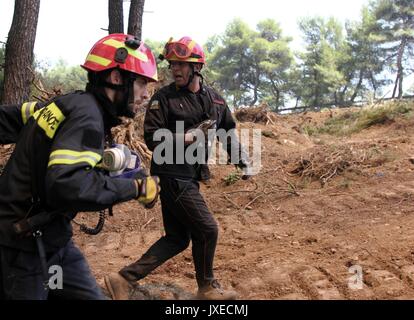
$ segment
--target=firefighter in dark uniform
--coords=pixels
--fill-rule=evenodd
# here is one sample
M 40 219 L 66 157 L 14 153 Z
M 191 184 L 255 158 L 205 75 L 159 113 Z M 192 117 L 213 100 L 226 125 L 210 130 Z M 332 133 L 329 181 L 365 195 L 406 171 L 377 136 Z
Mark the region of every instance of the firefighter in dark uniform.
M 158 197 L 158 177 L 124 178 L 114 178 L 99 168 L 106 143 L 110 138 L 110 128 L 120 123 L 119 116 L 133 117 L 137 107 L 148 96 L 147 83 L 158 79 L 155 58 L 148 47 L 131 36 L 120 34 L 113 34 L 100 40 L 93 46 L 82 67 L 87 70 L 89 82 L 85 90 L 59 96 L 44 104 L 26 103 L 19 106 L 0 106 L 0 143 L 17 143 L 0 179 L 0 299 L 17 299 L 42 300 L 50 298 L 79 299 L 105 299 L 97 284 L 82 253 L 73 243 L 71 221 L 79 211 L 97 211 L 106 209 L 118 203 L 135 199 L 147 206 L 152 206 Z M 50 286 L 51 266 L 61 267 L 62 286 L 58 288 Z
M 218 226 L 199 191 L 199 181 L 210 179 L 207 163 L 198 163 L 194 165 L 187 163 L 160 164 L 156 161 L 154 152 L 152 162 L 151 173 L 160 176 L 161 184 L 161 202 L 165 236 L 160 239 L 136 262 L 105 278 L 106 284 L 114 299 L 127 299 L 133 283 L 141 279 L 163 263 L 186 249 L 192 240 L 192 251 L 198 288 L 197 298 L 209 300 L 228 300 L 235 299 L 237 295 L 234 291 L 222 289 L 213 272 L 213 263 L 218 235 Z M 159 90 L 152 98 L 146 114 L 144 129 L 144 137 L 149 149 L 154 151 L 161 142 L 153 138 L 158 129 L 167 129 L 176 134 L 173 140 L 184 139 L 184 144 L 188 147 L 194 143 L 194 135 L 190 132 L 192 128 L 202 127 L 204 133 L 214 122 L 218 129 L 230 130 L 235 129 L 236 124 L 224 99 L 213 89 L 203 84 L 203 78 L 200 72 L 205 62 L 205 57 L 202 47 L 187 36 L 175 42 L 171 40 L 166 44 L 164 52 L 160 57 L 168 60 L 171 72 L 175 82 Z M 227 147 L 228 154 L 235 146 L 242 151 L 237 136 L 233 136 Z M 245 169 L 249 164 L 246 153 L 234 164 Z M 184 123 L 184 132 L 181 136 L 176 128 L 178 120 Z M 179 150 L 174 149 L 174 159 Z M 206 121 L 211 124 L 203 128 Z

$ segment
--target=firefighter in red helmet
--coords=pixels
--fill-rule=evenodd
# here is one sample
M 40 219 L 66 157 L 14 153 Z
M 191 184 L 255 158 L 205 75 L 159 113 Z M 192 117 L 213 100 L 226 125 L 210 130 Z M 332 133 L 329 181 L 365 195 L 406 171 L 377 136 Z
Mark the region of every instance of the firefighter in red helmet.
M 177 65 L 182 66 L 187 66 L 190 70 L 187 77 L 183 77 L 181 73 L 173 75 L 176 86 L 183 88 L 187 87 L 193 83 L 200 82 L 193 77 L 197 77 L 203 79 L 201 71 L 205 63 L 205 54 L 203 48 L 197 43 L 189 37 L 185 36 L 178 41 L 169 40 L 165 46 L 163 52 L 160 56 L 160 60 L 167 60 L 170 64 L 170 69 Z
M 184 164 L 178 161 L 184 150 L 174 146 L 174 163 L 164 163 L 156 160 L 157 148 L 162 142 L 155 138 L 157 131 L 166 129 L 175 133 L 174 140 L 184 139 L 183 145 L 187 147 L 196 144 L 193 127 L 199 129 L 207 136 L 210 129 L 221 129 L 227 132 L 234 132 L 236 124 L 224 99 L 213 89 L 204 84 L 201 72 L 205 62 L 205 55 L 202 47 L 189 37 L 184 37 L 177 41 L 169 39 L 160 58 L 168 60 L 174 82 L 158 91 L 151 99 L 145 118 L 144 135 L 147 146 L 154 152 L 151 167 L 151 173 L 160 176 L 161 190 L 160 195 L 165 233 L 138 261 L 104 278 L 108 289 L 114 299 L 127 299 L 135 282 L 143 278 L 156 268 L 188 247 L 191 240 L 195 272 L 198 289 L 197 298 L 212 300 L 229 300 L 237 298 L 236 292 L 223 289 L 213 273 L 213 263 L 218 235 L 218 227 L 199 190 L 199 181 L 208 180 L 210 176 L 206 160 L 194 164 L 184 158 Z M 236 149 L 240 151 L 239 155 L 232 158 L 233 163 L 244 169 L 249 165 L 247 155 L 242 149 L 236 135 L 230 135 L 231 141 L 227 145 L 227 151 L 229 155 Z M 180 120 L 185 130 L 180 134 L 177 130 Z M 200 146 L 203 150 L 207 150 L 207 143 Z
M 110 90 L 114 97 L 114 100 L 111 106 L 107 106 L 106 110 L 116 123 L 118 120 L 118 116 L 124 116 L 133 118 L 136 111 L 137 104 L 135 99 L 142 100 L 147 98 L 148 94 L 146 90 L 146 86 L 147 82 L 157 81 L 157 71 L 155 58 L 150 49 L 144 44 L 139 42 L 134 38 L 126 36 L 122 34 L 111 34 L 96 43 L 89 53 L 82 67 L 88 71 L 88 75 L 89 83 L 86 90 L 91 91 L 99 95 Z M 134 97 L 136 89 L 138 96 Z
M 28 102 L 17 105 L 0 107 L 0 144 L 16 143 L 15 148 L 0 178 L 0 299 L 17 299 L 42 300 L 51 297 L 78 299 L 105 299 L 97 284 L 83 255 L 73 243 L 71 221 L 78 212 L 94 212 L 106 209 L 118 203 L 135 199 L 149 208 L 157 201 L 159 191 L 158 178 L 140 175 L 131 177 L 112 177 L 100 167 L 104 149 L 112 143 L 110 128 L 119 123 L 120 116 L 133 117 L 137 107 L 143 100 L 148 98 L 147 82 L 157 81 L 157 69 L 154 56 L 147 46 L 133 37 L 125 34 L 112 34 L 100 40 L 93 46 L 82 67 L 87 70 L 89 82 L 85 91 L 78 91 L 57 97 L 45 103 Z M 51 286 L 49 270 L 61 270 L 61 287 Z

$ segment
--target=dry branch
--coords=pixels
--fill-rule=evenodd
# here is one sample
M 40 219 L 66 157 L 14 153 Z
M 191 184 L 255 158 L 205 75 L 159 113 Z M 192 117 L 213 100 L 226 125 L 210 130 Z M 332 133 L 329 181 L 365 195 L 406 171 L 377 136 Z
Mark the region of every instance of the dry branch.
M 356 169 L 365 166 L 372 167 L 380 165 L 386 161 L 386 156 L 382 151 L 375 148 L 367 149 L 367 147 L 362 145 L 358 146 L 348 145 L 339 145 L 335 147 L 331 146 L 315 147 L 306 157 L 302 157 L 297 161 L 294 169 L 289 172 L 292 174 L 297 175 L 303 178 L 308 178 L 320 181 L 321 185 L 324 186 L 332 179 L 340 175 L 347 170 L 354 168 Z
M 272 116 L 271 112 L 266 104 L 264 104 L 257 107 L 243 108 L 240 109 L 235 112 L 235 116 L 238 121 L 243 122 L 263 123 L 264 124 L 272 123 L 274 125 L 275 123 L 273 119 L 272 120 Z

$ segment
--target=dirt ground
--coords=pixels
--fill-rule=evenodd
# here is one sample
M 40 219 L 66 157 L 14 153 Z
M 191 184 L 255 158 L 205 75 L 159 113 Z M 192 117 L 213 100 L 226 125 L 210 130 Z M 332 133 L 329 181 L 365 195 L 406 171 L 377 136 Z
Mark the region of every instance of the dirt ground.
M 278 116 L 274 125 L 267 126 L 249 123 L 242 124 L 242 128 L 257 128 L 268 132 L 262 138 L 262 170 L 255 178 L 227 186 L 223 179 L 234 171 L 234 166 L 212 166 L 213 178 L 210 183 L 201 187 L 206 200 L 218 223 L 220 232 L 215 261 L 215 274 L 223 286 L 234 288 L 243 299 L 414 299 L 414 165 L 410 160 L 414 153 L 414 119 L 398 119 L 389 123 L 375 126 L 346 138 L 327 136 L 309 137 L 299 130 L 305 124 L 319 124 L 333 115 L 329 112 Z M 104 286 L 103 277 L 136 260 L 163 234 L 160 206 L 147 211 L 133 201 L 114 208 L 114 216 L 108 219 L 101 234 L 92 237 L 81 233 L 75 225 L 75 240 L 85 254 L 100 285 Z M 142 293 L 136 299 L 191 299 L 196 287 L 190 247 L 183 253 L 167 262 L 139 283 Z M 330 161 L 329 154 L 321 157 L 326 150 L 347 150 L 359 157 L 363 154 L 363 159 L 347 166 L 346 170 L 332 177 L 323 186 L 318 180 L 291 174 L 301 159 L 308 159 L 313 153 L 315 165 Z M 76 220 L 92 226 L 97 220 L 97 214 L 80 214 Z M 354 266 L 362 271 L 360 288 L 351 288 L 355 274 L 350 272 Z
M 215 273 L 223 285 L 237 290 L 241 299 L 414 299 L 414 165 L 410 160 L 414 152 L 414 120 L 399 119 L 384 125 L 378 125 L 347 138 L 327 136 L 311 138 L 301 132 L 300 128 L 305 124 L 319 124 L 342 110 L 332 112 L 312 113 L 297 115 L 278 116 L 275 124 L 269 126 L 247 123 L 242 124 L 242 128 L 256 128 L 267 132 L 262 141 L 262 171 L 248 182 L 240 180 L 229 186 L 222 180 L 234 171 L 233 166 L 211 166 L 215 176 L 208 185 L 202 185 L 203 194 L 219 225 L 220 232 L 215 261 Z M 107 221 L 104 231 L 94 238 L 77 233 L 76 240 L 86 255 L 99 282 L 103 286 L 103 276 L 118 269 L 140 257 L 163 233 L 159 206 L 148 212 L 135 203 L 126 203 L 115 208 L 115 216 Z M 170 260 L 139 283 L 147 294 L 140 298 L 155 299 L 188 299 L 196 290 L 190 247 L 185 252 Z M 291 173 L 299 161 L 328 147 L 347 148 L 361 152 L 376 150 L 379 158 L 352 166 L 323 185 L 318 181 L 302 178 Z M 79 219 L 93 224 L 92 216 L 83 214 Z M 359 268 L 362 272 L 356 276 L 352 268 Z M 360 284 L 357 288 L 349 284 Z

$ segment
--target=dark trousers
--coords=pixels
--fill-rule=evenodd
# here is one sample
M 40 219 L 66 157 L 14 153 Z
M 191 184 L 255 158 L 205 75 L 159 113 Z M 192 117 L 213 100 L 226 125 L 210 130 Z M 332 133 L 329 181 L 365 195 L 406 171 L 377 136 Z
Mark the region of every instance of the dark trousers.
M 161 238 L 154 244 L 149 249 L 139 260 L 121 270 L 120 274 L 130 281 L 138 281 L 169 259 L 183 251 L 189 246 L 190 240 L 192 241 L 192 253 L 195 267 L 197 283 L 199 287 L 203 287 L 209 284 L 214 279 L 213 268 L 213 263 L 218 234 L 218 226 L 199 191 L 199 186 L 198 182 L 191 180 L 184 180 L 167 177 L 161 177 L 161 192 L 160 196 L 162 208 L 162 213 L 165 232 L 165 236 Z
M 47 261 L 48 269 L 52 266 L 60 267 L 62 271 L 62 289 L 48 286 L 45 290 L 44 282 L 44 278 L 38 253 L 31 253 L 0 246 L 0 300 L 30 300 L 65 299 L 88 300 L 102 300 L 106 299 L 91 272 L 85 258 L 71 240 L 67 245 L 55 253 L 51 254 Z M 58 282 L 52 281 L 54 275 L 58 274 L 52 267 L 50 275 L 52 284 L 57 284 Z

